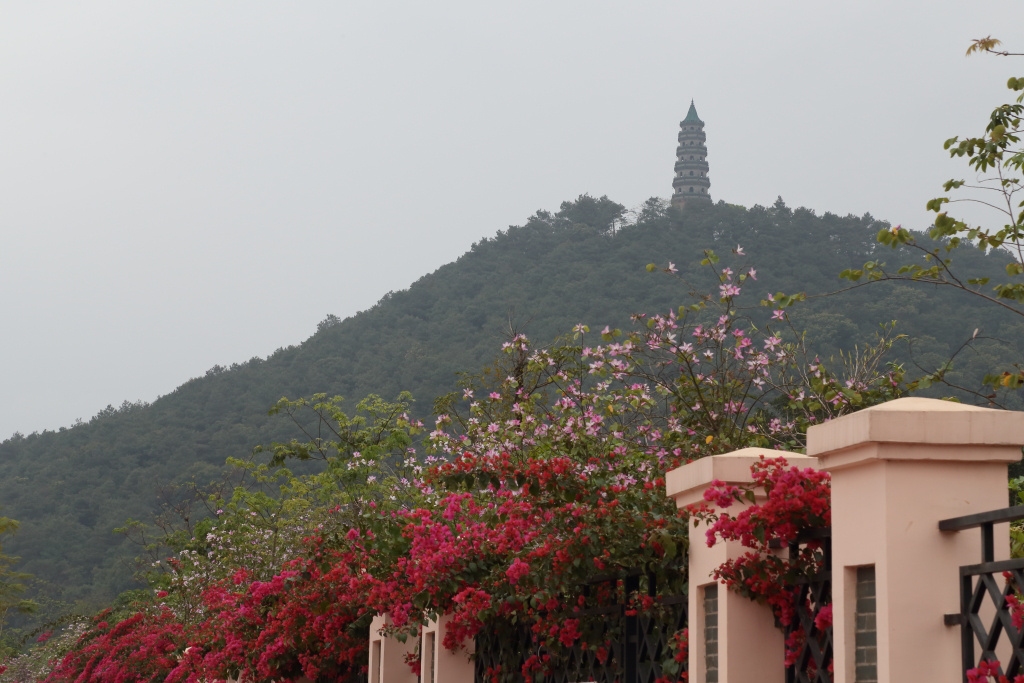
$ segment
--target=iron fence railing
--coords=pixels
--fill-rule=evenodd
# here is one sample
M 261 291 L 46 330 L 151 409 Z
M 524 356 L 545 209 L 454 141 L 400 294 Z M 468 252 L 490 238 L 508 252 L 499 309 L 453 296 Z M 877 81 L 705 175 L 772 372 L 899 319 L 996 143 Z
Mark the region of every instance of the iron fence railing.
M 815 528 L 802 531 L 789 546 L 790 560 L 795 561 L 803 549 L 813 548 L 821 563 L 821 569 L 812 576 L 798 578 L 794 583 L 794 613 L 792 621 L 785 628 L 787 654 L 786 683 L 832 683 L 833 641 L 833 631 L 831 620 L 822 618 L 822 611 L 832 604 L 831 528 Z
M 621 577 L 600 577 L 580 587 L 584 607 L 573 612 L 570 618 L 579 619 L 581 637 L 570 647 L 551 652 L 542 646 L 543 639 L 534 630 L 534 624 L 504 619 L 490 620 L 476 637 L 475 662 L 475 683 L 522 680 L 522 667 L 530 656 L 547 657 L 545 681 L 551 683 L 570 683 L 576 681 L 592 681 L 596 683 L 653 683 L 662 676 L 662 663 L 673 655 L 672 635 L 687 626 L 687 595 L 658 595 L 655 575 L 634 572 Z M 654 608 L 638 611 L 634 599 L 642 592 L 655 598 Z
M 960 613 L 944 615 L 946 625 L 960 625 L 963 681 L 967 682 L 967 671 L 984 661 L 1000 662 L 1000 673 L 1012 679 L 1024 671 L 1024 629 L 1014 622 L 1014 611 L 1009 596 L 1019 596 L 1024 588 L 1024 559 L 995 561 L 995 524 L 1024 520 L 1024 505 L 1022 505 L 939 521 L 940 531 L 955 532 L 976 528 L 981 529 L 981 563 L 959 567 L 960 587 Z

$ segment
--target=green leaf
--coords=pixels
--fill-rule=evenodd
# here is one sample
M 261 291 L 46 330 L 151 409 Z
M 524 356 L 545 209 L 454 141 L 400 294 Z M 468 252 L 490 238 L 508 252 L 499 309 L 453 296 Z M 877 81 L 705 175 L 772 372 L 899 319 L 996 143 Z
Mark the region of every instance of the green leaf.
M 955 230 L 956 221 L 950 217 L 945 213 L 939 213 L 936 217 L 934 223 L 935 228 L 941 236 L 942 235 L 952 234 Z
M 846 269 L 842 271 L 839 275 L 840 279 L 848 279 L 855 282 L 859 280 L 863 275 L 863 270 Z

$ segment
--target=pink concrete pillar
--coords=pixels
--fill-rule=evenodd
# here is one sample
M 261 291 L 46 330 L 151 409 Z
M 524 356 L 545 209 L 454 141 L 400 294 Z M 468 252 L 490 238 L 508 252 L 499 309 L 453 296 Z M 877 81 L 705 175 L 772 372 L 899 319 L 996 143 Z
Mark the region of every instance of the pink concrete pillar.
M 414 654 L 418 645 L 418 639 L 410 638 L 404 643 L 395 638 L 383 636 L 380 631 L 388 622 L 388 616 L 375 616 L 371 623 L 370 634 L 369 668 L 368 683 L 417 683 L 417 675 L 406 661 L 406 655 Z
M 774 625 L 771 609 L 733 593 L 711 578 L 712 571 L 727 560 L 736 558 L 748 551 L 736 542 L 717 542 L 713 548 L 707 548 L 705 526 L 690 527 L 689 566 L 689 679 L 690 683 L 731 682 L 781 683 L 785 680 L 783 632 Z M 714 480 L 736 485 L 752 483 L 751 466 L 763 456 L 767 458 L 785 457 L 792 465 L 802 468 L 818 466 L 815 458 L 774 450 L 750 448 L 701 459 L 669 472 L 666 477 L 667 492 L 680 508 L 703 501 L 704 492 Z M 737 513 L 744 504 L 736 503 L 729 509 Z
M 425 625 L 421 632 L 421 664 L 420 683 L 474 683 L 474 664 L 470 657 L 473 650 L 472 644 L 466 649 L 453 652 L 442 646 L 447 624 L 451 615 L 445 615 L 436 621 L 432 620 Z
M 820 459 L 821 467 L 832 474 L 832 534 L 835 683 L 853 683 L 875 674 L 878 682 L 928 681 L 932 683 L 958 683 L 962 680 L 959 627 L 944 626 L 943 614 L 959 612 L 958 566 L 980 562 L 980 534 L 975 530 L 952 533 L 938 531 L 938 521 L 1007 506 L 1007 464 L 1019 460 L 1024 439 L 1024 413 L 994 410 L 923 398 L 904 398 L 857 412 L 809 429 L 807 453 Z M 1008 557 L 1007 526 L 996 529 L 997 560 Z

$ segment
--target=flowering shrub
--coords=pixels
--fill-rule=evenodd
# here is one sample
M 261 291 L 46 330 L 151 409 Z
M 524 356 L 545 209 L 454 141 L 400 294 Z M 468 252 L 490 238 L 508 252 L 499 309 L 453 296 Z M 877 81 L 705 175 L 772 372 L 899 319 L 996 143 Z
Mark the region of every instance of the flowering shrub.
M 343 680 L 346 675 L 359 670 L 363 663 L 371 612 L 353 598 L 366 583 L 358 575 L 358 561 L 353 556 L 338 556 L 323 564 L 330 567 L 325 573 L 313 562 L 296 561 L 268 582 L 250 582 L 244 574 L 236 576 L 233 589 L 223 585 L 209 590 L 205 594 L 210 616 L 196 631 L 192 647 L 176 670 L 188 681 L 242 676 L 259 680 L 289 680 L 304 675 L 314 680 L 321 675 Z M 309 573 L 299 572 L 306 567 Z
M 61 663 L 51 680 L 89 680 L 95 671 L 179 681 L 343 677 L 365 667 L 369 622 L 376 613 L 389 613 L 391 634 L 413 636 L 427 619 L 450 615 L 444 647 L 466 646 L 486 624 L 515 623 L 529 627 L 533 651 L 521 666 L 496 665 L 490 673 L 497 680 L 521 680 L 551 671 L 574 647 L 610 664 L 610 633 L 579 614 L 594 606 L 621 604 L 632 613 L 659 617 L 662 596 L 683 589 L 688 520 L 664 494 L 664 472 L 694 458 L 747 446 L 800 447 L 806 425 L 895 396 L 902 380 L 898 368 L 879 369 L 890 340 L 884 337 L 837 376 L 815 359 L 806 360 L 785 312 L 793 297 L 769 296 L 773 322 L 757 327 L 736 304 L 756 270 L 718 268 L 718 257 L 708 251 L 703 261 L 720 279 L 719 296 L 699 297 L 693 305 L 659 315 L 636 316 L 636 332 L 605 329 L 596 340 L 584 324 L 556 347 L 538 349 L 519 333 L 506 343 L 498 363 L 457 393 L 436 401 L 436 423 L 421 452 L 412 451 L 417 424 L 404 413 L 405 397 L 393 404 L 370 398 L 352 419 L 339 409 L 340 398 L 280 402 L 275 410 L 293 417 L 309 439 L 273 446 L 270 466 L 247 465 L 258 484 L 279 486 L 280 497 L 246 489 L 216 501 L 217 516 L 167 563 L 172 578 L 161 583 L 160 606 L 114 625 L 95 626 Z M 788 540 L 798 529 L 827 522 L 827 477 L 788 470 L 776 461 L 765 461 L 754 474 L 769 502 L 715 521 L 713 538 L 737 538 L 759 551 L 773 539 Z M 798 562 L 741 560 L 719 570 L 723 581 L 748 595 L 767 602 L 786 620 L 779 581 L 814 564 L 814 549 Z M 662 683 L 682 680 L 686 633 L 677 633 L 662 665 Z M 322 472 L 297 477 L 277 468 L 289 460 L 323 461 Z M 709 493 L 722 505 L 751 493 L 722 486 Z M 613 578 L 638 568 L 648 577 L 629 587 Z M 588 594 L 580 587 L 602 576 L 613 576 Z
M 715 480 L 704 494 L 705 503 L 694 508 L 693 515 L 708 522 L 707 543 L 709 547 L 720 541 L 736 541 L 749 550 L 736 559 L 729 559 L 714 571 L 714 576 L 731 590 L 771 608 L 778 625 L 785 628 L 794 626 L 797 592 L 795 586 L 799 580 L 812 578 L 823 569 L 825 559 L 820 542 L 810 541 L 800 546 L 795 556 L 778 554 L 774 549 L 792 544 L 803 530 L 830 526 L 830 474 L 809 468 L 801 469 L 789 465 L 783 457 L 768 459 L 763 456 L 751 468 L 753 484 L 740 487 Z M 785 665 L 793 666 L 808 635 L 801 626 L 789 629 L 786 641 Z M 832 626 L 832 605 L 807 605 L 814 609 L 814 629 L 818 635 Z M 750 503 L 734 515 L 727 511 L 735 502 Z M 813 678 L 814 670 L 812 661 L 807 674 Z
M 719 539 L 737 541 L 750 550 L 735 560 L 729 560 L 715 571 L 715 576 L 731 589 L 749 598 L 770 605 L 780 625 L 790 625 L 793 615 L 793 585 L 797 579 L 810 577 L 818 573 L 823 566 L 820 545 L 814 542 L 806 544 L 795 559 L 777 556 L 770 548 L 773 540 L 784 546 L 795 540 L 800 530 L 830 526 L 830 475 L 826 472 L 789 466 L 784 458 L 767 459 L 763 458 L 751 468 L 754 482 L 750 487 L 739 487 L 716 481 L 705 491 L 704 500 L 714 503 L 719 510 L 727 510 L 735 501 L 744 500 L 753 503 L 734 516 L 725 511 L 717 514 L 701 511 L 696 514 L 709 518 L 707 541 L 710 548 Z M 764 500 L 758 502 L 758 489 L 763 492 Z
M 168 677 L 168 673 L 176 666 L 178 657 L 184 650 L 189 637 L 184 628 L 168 610 L 138 612 L 112 625 L 106 620 L 109 610 L 96 617 L 92 626 L 79 637 L 76 647 L 57 664 L 46 680 L 82 683 L 133 683 L 137 681 L 166 680 L 171 681 L 180 679 Z

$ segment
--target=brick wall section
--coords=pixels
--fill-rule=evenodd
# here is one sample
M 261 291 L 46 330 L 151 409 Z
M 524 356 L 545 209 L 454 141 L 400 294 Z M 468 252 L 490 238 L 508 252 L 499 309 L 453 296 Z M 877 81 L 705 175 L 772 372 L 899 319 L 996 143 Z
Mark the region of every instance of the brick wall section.
M 878 679 L 877 668 L 877 646 L 875 566 L 857 567 L 856 574 L 855 647 L 855 683 L 877 683 Z
M 718 584 L 704 586 L 703 597 L 705 636 L 705 655 L 706 683 L 718 683 L 719 679 L 718 674 Z

